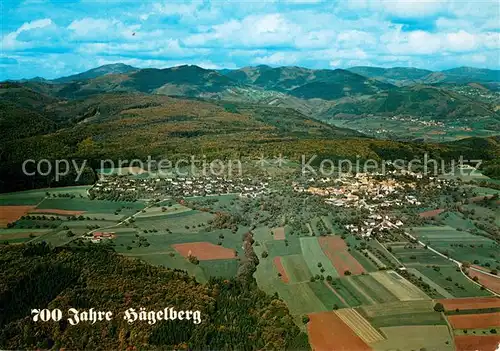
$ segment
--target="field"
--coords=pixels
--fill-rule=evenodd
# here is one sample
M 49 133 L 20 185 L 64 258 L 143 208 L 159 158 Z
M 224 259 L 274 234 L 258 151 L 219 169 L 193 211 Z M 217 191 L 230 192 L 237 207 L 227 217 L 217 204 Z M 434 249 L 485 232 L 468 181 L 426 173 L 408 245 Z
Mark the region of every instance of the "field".
M 288 255 L 281 257 L 281 260 L 283 267 L 290 282 L 294 283 L 301 282 L 305 282 L 310 280 L 311 274 L 309 269 L 302 255 Z
M 281 275 L 281 279 L 284 283 L 288 283 L 289 282 L 289 278 L 283 266 L 281 259 L 281 257 L 275 257 L 273 261 L 275 266 L 277 270 Z
M 191 243 L 175 244 L 171 246 L 183 256 L 186 257 L 193 256 L 200 260 L 230 259 L 235 257 L 235 251 L 221 246 L 216 245 L 206 242 L 193 242 Z
M 279 295 L 287 304 L 290 310 L 293 315 L 302 315 L 308 313 L 326 311 L 331 309 L 331 306 L 326 307 L 310 287 L 310 282 L 284 285 L 276 276 L 276 279 L 284 286 L 276 288 Z
M 492 308 L 500 308 L 500 298 L 494 297 L 477 297 L 472 298 L 445 299 L 439 300 L 439 302 L 442 303 L 446 310 L 456 310 L 454 309 L 467 310 L 481 309 Z
M 310 320 L 308 324 L 308 331 L 310 343 L 315 351 L 346 350 L 367 351 L 372 350 L 359 336 L 355 334 L 351 328 L 343 322 L 341 318 L 334 312 L 324 312 L 322 313 L 313 313 L 309 314 Z M 334 337 L 332 337 L 332 331 L 334 331 Z
M 31 240 L 31 238 L 44 234 L 51 231 L 51 229 L 0 229 L 0 243 L 6 240 L 13 243 L 13 240 L 17 240 L 17 242 L 21 242 Z
M 362 316 L 354 309 L 342 309 L 335 312 L 340 319 L 352 329 L 365 343 L 370 344 L 375 342 L 384 340 L 384 337 Z
M 9 223 L 14 222 L 24 215 L 34 207 L 32 206 L 27 206 L 18 205 L 14 206 L 0 206 L 0 227 L 6 228 Z
M 482 267 L 488 262 L 491 266 L 496 266 L 496 260 L 498 257 L 499 247 L 497 243 L 487 238 L 471 234 L 465 231 L 461 231 L 449 226 L 428 226 L 426 227 L 414 227 L 413 232 L 422 242 L 427 243 L 435 249 L 443 253 L 448 253 L 453 258 L 460 261 L 468 261 L 470 262 L 479 261 Z
M 416 269 L 414 268 L 406 268 L 409 273 L 414 275 L 430 286 L 433 289 L 442 297 L 447 298 L 453 298 L 454 296 L 444 288 L 433 281 Z
M 457 271 L 457 266 L 441 266 L 437 267 L 423 266 L 415 266 L 416 269 L 435 283 L 442 287 L 454 297 L 460 298 L 461 297 L 488 296 L 492 295 L 488 291 L 479 289 L 481 288 L 472 282 L 459 271 Z
M 394 301 L 398 301 L 398 298 L 382 284 L 370 275 L 351 276 L 351 281 L 355 283 L 357 287 L 364 291 L 375 303 L 384 303 Z
M 431 300 L 416 300 L 414 301 L 401 301 L 375 305 L 369 306 L 364 306 L 359 309 L 364 316 L 371 318 L 378 317 L 389 316 L 397 314 L 410 314 L 417 313 L 433 312 L 433 308 L 434 304 Z
M 76 198 L 72 199 L 68 198 L 47 198 L 38 205 L 36 209 L 58 209 L 74 211 L 89 211 L 103 213 L 113 213 L 117 211 L 122 211 L 122 214 L 127 213 L 133 214 L 145 207 L 145 204 L 141 202 L 125 202 L 101 200 L 91 200 L 83 198 Z
M 376 351 L 387 351 L 398 350 L 402 351 L 411 350 L 444 351 L 454 351 L 453 339 L 448 330 L 447 326 L 443 325 L 435 326 L 420 325 L 418 326 L 403 326 L 385 327 L 381 328 L 382 334 L 386 336 L 387 340 L 382 341 L 372 344 L 371 347 Z
M 266 241 L 255 239 L 267 250 L 270 257 L 291 255 L 298 254 L 302 253 L 299 237 L 291 237 L 285 243 L 285 240 L 274 240 L 272 236 L 270 235 L 268 230 L 266 237 L 267 237 Z
M 285 228 L 283 227 L 273 228 L 273 236 L 274 240 L 284 240 L 285 238 Z
M 493 277 L 489 275 L 479 272 L 475 270 L 469 269 L 468 271 L 468 275 L 472 278 L 477 278 L 479 283 L 489 289 L 499 294 L 500 294 L 500 277 Z
M 147 208 L 141 211 L 136 217 L 138 219 L 145 217 L 150 219 L 154 219 L 156 215 L 165 218 L 170 215 L 174 215 L 186 212 L 194 211 L 190 208 L 176 203 L 169 206 L 156 206 Z
M 316 237 L 307 237 L 303 238 L 300 238 L 300 243 L 302 254 L 311 274 L 316 275 L 321 275 L 325 276 L 338 277 L 339 274 L 332 264 L 332 263 L 324 253 Z M 325 270 L 322 273 L 321 270 Z
M 318 240 L 321 248 L 326 255 L 332 263 L 336 270 L 340 276 L 344 276 L 346 271 L 350 272 L 352 274 L 356 275 L 361 274 L 366 272 L 362 265 L 353 258 L 347 250 L 347 247 L 345 243 L 340 237 L 336 236 L 327 236 L 325 237 L 320 237 Z
M 498 350 L 500 343 L 500 336 L 494 335 L 488 335 L 486 336 L 455 336 L 455 341 L 456 351 L 493 351 Z
M 431 311 L 433 312 L 428 312 L 410 313 L 406 314 L 400 313 L 390 315 L 382 316 L 375 317 L 370 319 L 370 321 L 374 327 L 378 328 L 389 327 L 406 326 L 429 325 L 446 325 L 446 321 L 439 312 Z
M 449 261 L 441 256 L 419 245 L 399 244 L 394 245 L 389 245 L 391 248 L 394 255 L 404 264 L 412 265 L 414 264 L 437 265 L 450 265 Z
M 437 209 L 435 210 L 431 210 L 423 212 L 419 214 L 420 217 L 425 218 L 434 217 L 445 211 L 444 209 Z
M 327 309 L 336 309 L 333 307 L 340 308 L 349 307 L 349 305 L 343 298 L 328 282 L 320 281 L 316 281 L 308 283 L 309 286 L 317 297 L 318 297 Z
M 339 294 L 349 307 L 354 307 L 359 306 L 363 304 L 369 305 L 375 303 L 373 299 L 365 292 L 360 288 L 352 281 L 351 277 L 343 277 L 345 278 L 337 279 L 333 280 L 331 284 L 332 288 Z
M 90 189 L 90 186 L 76 186 L 72 187 L 49 188 L 30 190 L 12 193 L 6 193 L 0 194 L 0 205 L 30 205 L 35 206 L 39 203 L 46 197 L 48 193 L 53 196 L 64 195 L 72 195 L 85 198 L 87 197 L 87 190 Z
M 196 233 L 208 225 L 208 221 L 214 218 L 212 214 L 205 212 L 190 210 L 192 211 L 183 211 L 171 214 L 155 215 L 148 217 L 144 217 L 136 216 L 136 220 L 135 224 L 142 230 L 156 230 L 160 232 L 170 231 L 176 233 Z
M 426 325 L 445 325 L 446 321 L 441 314 L 433 310 L 434 304 L 431 300 L 416 300 L 412 301 L 402 301 L 379 304 L 369 306 L 365 306 L 358 308 L 359 312 L 368 319 L 373 326 L 377 328 L 401 326 Z
M 85 211 L 74 211 L 58 209 L 43 209 L 37 208 L 32 210 L 31 211 L 30 209 L 29 214 L 50 214 L 54 215 L 71 216 L 77 216 L 81 215 L 85 213 Z
M 387 271 L 383 272 L 377 272 L 371 273 L 371 276 L 384 286 L 401 301 L 428 299 L 429 297 L 419 289 L 394 271 Z
M 478 329 L 494 327 L 500 327 L 500 311 L 495 313 L 487 313 L 471 314 L 455 315 L 451 315 L 447 317 L 451 325 L 455 329 Z

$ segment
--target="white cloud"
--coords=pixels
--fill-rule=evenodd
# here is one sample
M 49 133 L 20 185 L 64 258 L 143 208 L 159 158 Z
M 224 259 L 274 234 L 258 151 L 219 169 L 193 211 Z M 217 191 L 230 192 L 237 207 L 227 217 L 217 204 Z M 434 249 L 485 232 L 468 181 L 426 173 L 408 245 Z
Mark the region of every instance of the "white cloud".
M 281 65 L 290 65 L 296 63 L 298 58 L 296 54 L 284 52 L 277 52 L 270 55 L 255 58 L 253 61 L 256 64 Z
M 292 45 L 294 38 L 302 32 L 299 26 L 289 21 L 281 14 L 276 14 L 256 15 L 251 15 L 241 20 L 231 20 L 221 24 L 214 25 L 205 33 L 195 34 L 187 37 L 182 41 L 188 46 L 214 46 L 214 45 L 231 48 L 277 46 Z
M 475 36 L 463 30 L 454 33 L 450 33 L 446 34 L 446 48 L 451 51 L 469 51 L 475 49 L 477 44 L 476 41 Z
M 121 21 L 114 19 L 106 19 L 84 18 L 83 19 L 75 20 L 67 27 L 71 32 L 74 38 L 78 40 L 85 40 L 89 41 L 96 40 L 103 41 L 108 40 L 119 39 L 117 38 L 132 40 L 138 38 L 132 38 L 135 34 L 142 26 L 138 24 L 132 25 L 124 25 Z
M 389 53 L 395 55 L 399 55 L 403 54 L 414 55 L 418 54 L 423 55 L 434 54 L 441 50 L 442 46 L 441 39 L 437 36 L 425 31 L 417 30 L 418 31 L 406 32 L 399 31 L 386 35 L 384 35 L 383 40 Z
M 43 19 L 37 20 L 34 21 L 25 23 L 16 31 L 18 34 L 23 31 L 27 31 L 35 29 L 40 29 L 49 26 L 53 23 L 51 19 L 47 18 Z
M 41 19 L 23 23 L 16 31 L 6 34 L 2 40 L 1 43 L 2 50 L 10 51 L 11 50 L 18 50 L 30 48 L 36 46 L 36 43 L 28 41 L 18 40 L 20 36 L 21 36 L 38 31 L 38 35 L 41 30 L 45 29 L 49 29 L 55 25 L 50 18 L 44 18 L 46 19 Z

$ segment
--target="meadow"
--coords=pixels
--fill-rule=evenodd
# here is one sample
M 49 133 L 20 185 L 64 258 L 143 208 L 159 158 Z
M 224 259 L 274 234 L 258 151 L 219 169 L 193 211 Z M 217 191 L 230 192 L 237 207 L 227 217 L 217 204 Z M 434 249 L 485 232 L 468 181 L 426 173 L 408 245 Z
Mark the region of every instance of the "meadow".
M 422 242 L 426 243 L 442 253 L 446 254 L 455 259 L 461 261 L 466 261 L 477 264 L 495 266 L 500 246 L 492 240 L 481 236 L 474 235 L 465 231 L 461 231 L 449 226 L 427 226 L 425 227 L 413 227 L 412 231 Z

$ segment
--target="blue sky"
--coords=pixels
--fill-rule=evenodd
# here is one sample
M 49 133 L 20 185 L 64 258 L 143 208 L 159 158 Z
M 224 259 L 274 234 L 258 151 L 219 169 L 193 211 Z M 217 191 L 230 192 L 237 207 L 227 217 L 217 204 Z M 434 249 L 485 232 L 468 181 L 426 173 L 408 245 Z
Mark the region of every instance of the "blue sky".
M 206 68 L 235 68 L 252 65 L 265 64 L 276 66 L 291 65 L 319 68 L 344 68 L 360 65 L 389 67 L 408 66 L 438 70 L 461 66 L 500 68 L 500 6 L 496 0 L 425 0 L 415 1 L 393 0 L 307 0 L 243 1 L 221 0 L 172 1 L 148 0 L 144 1 L 96 0 L 2 0 L 0 4 L 2 14 L 0 64 L 0 80 L 38 77 L 53 78 L 76 73 L 104 64 L 120 62 L 139 67 L 168 67 L 183 64 L 196 64 Z

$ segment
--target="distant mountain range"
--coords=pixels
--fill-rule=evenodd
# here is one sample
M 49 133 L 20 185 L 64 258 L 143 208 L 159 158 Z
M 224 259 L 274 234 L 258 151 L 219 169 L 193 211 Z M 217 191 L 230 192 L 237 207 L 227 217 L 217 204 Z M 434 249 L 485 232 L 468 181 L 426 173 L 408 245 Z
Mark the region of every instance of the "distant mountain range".
M 105 65 L 77 74 L 65 77 L 63 77 L 53 80 L 53 82 L 62 83 L 67 83 L 75 81 L 91 79 L 100 77 L 105 75 L 114 74 L 120 74 L 129 73 L 140 69 L 121 63 L 117 63 L 115 64 L 111 64 Z
M 372 78 L 393 85 L 428 84 L 445 83 L 457 83 L 464 84 L 473 82 L 480 83 L 500 82 L 500 70 L 468 67 L 460 67 L 439 71 L 434 71 L 409 67 L 398 67 L 388 68 L 365 66 L 358 66 L 345 69 L 310 69 L 296 66 L 272 67 L 266 65 L 252 66 L 239 69 L 222 69 L 216 71 L 237 82 L 255 85 L 267 89 L 282 91 L 289 91 L 313 81 L 329 81 L 337 79 L 348 71 L 367 78 Z M 128 74 L 142 69 L 121 63 L 105 65 L 77 74 L 50 80 L 38 77 L 21 81 L 31 81 L 65 83 L 96 78 L 111 74 Z M 145 69 L 146 71 L 153 72 L 171 70 L 189 66 L 180 66 L 164 69 Z
M 370 67 L 361 66 L 349 68 L 349 71 L 368 77 L 399 86 L 417 84 L 428 84 L 447 83 L 452 84 L 483 83 L 500 82 L 500 70 L 495 70 L 467 67 L 461 67 L 435 72 L 429 70 L 403 67 L 388 68 Z
M 475 116 L 497 116 L 500 104 L 495 94 L 499 87 L 500 71 L 465 67 L 436 72 L 422 69 L 398 67 L 392 68 L 366 67 L 354 67 L 347 70 L 310 69 L 301 67 L 273 67 L 262 65 L 232 70 L 211 70 L 192 65 L 185 65 L 162 69 L 150 68 L 142 69 L 119 63 L 98 67 L 82 73 L 49 81 L 39 78 L 21 81 L 26 87 L 49 96 L 68 99 L 83 98 L 97 94 L 116 92 L 140 93 L 246 102 L 292 108 L 310 116 L 329 120 L 337 115 L 348 114 L 360 115 L 379 114 L 385 115 L 404 114 L 419 117 L 424 116 L 439 119 L 452 119 Z M 477 95 L 488 95 L 488 99 L 471 98 L 471 89 Z

